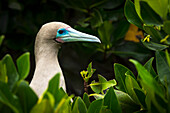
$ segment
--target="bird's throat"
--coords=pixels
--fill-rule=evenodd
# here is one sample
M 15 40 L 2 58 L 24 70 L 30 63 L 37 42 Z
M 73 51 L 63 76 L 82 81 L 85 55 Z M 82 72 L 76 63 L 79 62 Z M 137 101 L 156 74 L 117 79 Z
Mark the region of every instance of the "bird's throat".
M 63 76 L 58 60 L 57 55 L 58 55 L 59 47 L 53 47 L 52 45 L 47 47 L 42 49 L 42 48 L 37 49 L 36 47 L 35 50 L 36 66 L 33 78 L 30 85 L 38 96 L 42 95 L 43 92 L 47 89 L 49 81 L 53 78 L 53 76 L 57 74 L 58 73 L 60 73 L 60 87 L 63 87 L 64 90 L 66 90 L 64 77 Z

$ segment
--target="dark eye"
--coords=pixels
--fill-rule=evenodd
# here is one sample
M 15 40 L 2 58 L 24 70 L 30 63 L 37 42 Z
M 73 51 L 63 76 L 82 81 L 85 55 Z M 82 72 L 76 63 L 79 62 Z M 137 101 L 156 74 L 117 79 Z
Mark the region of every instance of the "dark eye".
M 59 34 L 63 34 L 64 31 L 63 30 L 59 30 Z

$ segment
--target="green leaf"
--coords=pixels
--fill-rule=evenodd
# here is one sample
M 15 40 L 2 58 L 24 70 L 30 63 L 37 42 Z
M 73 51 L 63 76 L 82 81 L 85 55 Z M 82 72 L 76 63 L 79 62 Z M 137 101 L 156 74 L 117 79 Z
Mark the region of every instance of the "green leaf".
M 156 54 L 156 66 L 158 74 L 159 77 L 161 82 L 164 84 L 165 84 L 165 80 L 168 80 L 166 81 L 168 85 L 169 84 L 170 84 L 170 75 L 169 77 L 170 73 L 170 68 L 167 62 L 166 58 L 165 53 L 161 51 L 157 51 Z M 170 87 L 170 85 L 168 86 Z
M 104 98 L 104 105 L 109 107 L 108 108 L 109 110 L 110 108 L 113 113 L 115 112 L 116 113 L 121 113 L 122 112 L 121 109 L 120 105 L 114 91 L 113 87 L 110 87 L 110 88 L 106 94 Z
M 78 96 L 74 104 L 73 108 L 72 113 L 86 113 L 87 111 L 86 105 L 85 104 L 81 98 L 79 97 Z
M 107 81 L 103 76 L 99 75 L 98 74 L 99 82 L 92 81 L 92 83 L 90 85 L 91 89 L 95 92 L 98 93 L 102 92 L 100 93 L 103 93 L 103 91 L 110 87 L 115 86 L 117 84 L 115 80 L 113 80 Z
M 151 8 L 159 15 L 164 19 L 166 19 L 168 11 L 168 0 L 143 0 L 148 3 Z
M 97 99 L 99 100 L 94 100 L 90 105 L 88 109 L 87 113 L 99 113 L 102 107 L 103 103 L 103 99 Z
M 55 113 L 71 113 L 71 109 L 70 100 L 71 98 L 66 96 L 62 98 L 57 107 L 55 110 Z
M 141 16 L 141 11 L 140 4 L 140 0 L 134 0 L 134 3 L 136 11 L 140 19 L 143 21 L 142 17 Z
M 33 108 L 30 113 L 37 113 L 37 111 L 40 113 L 53 113 L 54 110 L 53 109 L 49 101 L 50 100 L 45 99 L 44 98 L 41 102 L 36 104 Z
M 152 65 L 152 63 L 154 59 L 154 57 L 153 57 L 149 59 L 145 64 L 144 66 L 146 70 L 147 68 L 148 73 L 149 71 L 153 77 L 154 78 L 158 77 L 158 76 L 155 71 Z
M 60 73 L 57 73 L 49 82 L 48 88 L 47 91 L 49 92 L 54 96 L 57 92 L 59 90 L 60 78 Z
M 153 11 L 153 10 L 146 2 L 140 1 L 141 15 L 143 20 L 146 25 L 161 25 L 163 23 L 161 17 Z
M 1 60 L 0 63 L 0 71 L 1 69 L 0 74 L 0 81 L 7 83 L 8 80 L 6 67 L 4 63 L 3 65 Z
M 151 89 L 160 96 L 164 99 L 163 91 L 162 90 L 160 86 L 157 82 L 152 76 L 140 63 L 136 61 L 131 59 L 130 61 L 134 64 L 137 70 L 139 75 L 141 78 L 143 83 L 147 85 L 147 87 Z
M 20 79 L 24 80 L 28 75 L 30 70 L 30 54 L 31 53 L 27 52 L 26 53 L 20 56 L 17 60 L 17 64 L 18 72 L 20 76 L 20 78 L 18 79 L 22 80 Z
M 111 23 L 108 21 L 104 21 L 104 22 L 98 29 L 98 33 L 103 44 L 107 45 L 108 43 L 109 45 L 111 40 L 110 39 L 113 32 L 113 27 L 112 23 Z
M 159 43 L 162 38 L 161 37 L 161 33 L 160 35 L 159 31 L 155 30 L 153 27 L 149 26 L 144 26 L 144 29 L 147 34 L 151 35 L 152 39 L 154 42 L 158 42 Z
M 168 52 L 168 50 L 165 50 L 166 59 L 169 66 L 170 68 L 170 56 Z
M 124 8 L 124 12 L 126 17 L 129 22 L 133 24 L 142 29 L 144 28 L 142 26 L 143 24 L 137 13 L 135 9 L 135 7 L 132 1 L 130 0 L 126 0 L 125 7 Z
M 121 107 L 122 111 L 122 113 L 132 113 L 136 111 L 140 110 L 140 106 L 133 101 L 133 100 L 128 94 L 118 90 L 114 90 L 117 98 Z
M 126 75 L 125 82 L 128 93 L 135 102 L 139 104 L 140 103 L 137 96 L 136 95 L 135 90 L 134 92 L 134 88 L 141 89 L 137 82 L 134 78 L 129 75 Z
M 147 108 L 146 107 L 145 99 L 146 97 L 144 93 L 144 92 L 136 88 L 133 89 L 140 103 L 143 107 L 143 108 Z
M 21 105 L 22 109 L 23 107 L 23 112 L 25 113 L 29 113 L 32 108 L 37 102 L 38 98 L 34 92 L 29 86 L 28 83 L 27 83 L 24 81 L 22 81 L 19 85 L 17 89 L 17 93 L 16 94 L 19 98 Z
M 144 46 L 151 50 L 155 51 L 159 50 L 163 50 L 167 48 L 169 47 L 166 45 L 164 45 L 156 43 L 149 41 L 151 42 L 146 42 L 145 40 L 145 43 L 142 39 L 141 43 L 142 42 Z
M 5 37 L 6 36 L 2 35 L 0 37 L 0 47 L 2 43 Z
M 15 113 L 22 113 L 21 105 L 20 104 L 18 98 L 14 97 L 12 93 L 11 93 L 9 88 L 8 85 L 0 81 L 0 102 L 1 102 L 6 105 L 11 109 L 13 109 L 11 110 Z
M 169 30 L 170 26 L 170 21 L 164 21 L 163 25 L 164 23 L 164 27 L 163 28 L 166 33 L 170 35 L 170 28 Z
M 90 103 L 90 102 L 88 94 L 85 92 L 83 95 L 83 100 L 88 110 Z
M 120 64 L 115 63 L 114 66 L 115 77 L 118 82 L 118 86 L 119 90 L 124 91 L 122 92 L 127 92 L 127 89 L 125 85 L 125 76 L 126 78 L 125 73 L 128 72 L 129 72 L 132 77 L 135 78 L 132 72 L 126 67 Z
M 14 63 L 10 55 L 7 54 L 2 60 L 2 64 L 6 65 L 7 74 L 8 78 L 8 84 L 10 88 L 11 89 L 12 89 L 18 80 L 19 78 L 19 76 Z

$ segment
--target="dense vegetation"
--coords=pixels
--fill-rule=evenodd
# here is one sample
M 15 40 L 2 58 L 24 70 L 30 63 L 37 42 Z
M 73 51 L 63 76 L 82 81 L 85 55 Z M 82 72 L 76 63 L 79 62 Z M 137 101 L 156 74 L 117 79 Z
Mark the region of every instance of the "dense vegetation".
M 39 112 L 46 113 L 87 113 L 115 113 L 128 112 L 126 113 L 139 112 L 166 113 L 170 112 L 170 60 L 169 51 L 170 39 L 169 2 L 168 0 L 149 0 L 133 0 L 135 1 L 127 0 L 92 0 L 81 1 L 75 0 L 59 0 L 23 1 L 20 0 L 16 1 L 0 1 L 1 10 L 0 17 L 0 33 L 5 35 L 0 36 L 0 57 L 3 57 L 0 63 L 0 112 L 5 113 L 35 113 Z M 41 25 L 50 21 L 61 21 L 69 24 L 76 29 L 91 34 L 98 36 L 103 44 L 81 43 L 64 44 L 60 52 L 59 57 L 66 79 L 69 91 L 69 93 L 82 96 L 81 97 L 67 94 L 59 87 L 59 73 L 49 82 L 49 87 L 39 99 L 29 86 L 27 81 L 30 81 L 32 75 L 34 70 L 33 55 L 33 47 L 36 34 Z M 78 82 L 71 83 L 74 79 Z M 84 69 L 89 64 L 87 70 Z M 85 81 L 86 86 L 82 85 Z M 17 62 L 13 62 L 12 58 Z M 70 101 L 72 97 L 74 101 Z M 85 92 L 83 87 L 86 87 Z

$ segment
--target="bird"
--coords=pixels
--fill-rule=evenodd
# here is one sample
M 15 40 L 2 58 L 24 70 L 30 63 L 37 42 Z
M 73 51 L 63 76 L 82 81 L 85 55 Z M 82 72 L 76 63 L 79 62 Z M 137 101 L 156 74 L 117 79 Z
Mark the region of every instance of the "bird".
M 48 86 L 49 81 L 58 73 L 60 73 L 60 82 L 59 86 L 63 88 L 66 93 L 66 86 L 64 77 L 61 69 L 59 64 L 58 57 L 57 58 L 58 54 L 60 48 L 63 43 L 74 42 L 92 42 L 101 43 L 100 39 L 98 37 L 84 33 L 81 32 L 74 29 L 68 25 L 62 22 L 50 22 L 43 25 L 42 26 L 36 36 L 34 48 L 35 60 L 35 69 L 33 77 L 30 83 L 30 86 L 34 91 L 39 98 L 43 93 L 44 93 Z

